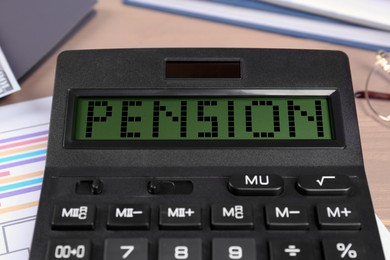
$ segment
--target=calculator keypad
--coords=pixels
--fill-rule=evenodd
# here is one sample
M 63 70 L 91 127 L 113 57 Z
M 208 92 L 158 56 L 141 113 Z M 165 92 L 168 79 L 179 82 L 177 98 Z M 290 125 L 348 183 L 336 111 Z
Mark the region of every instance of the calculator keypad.
M 110 192 L 111 186 L 103 179 L 105 190 L 102 194 L 96 195 L 77 194 L 77 200 L 56 203 L 53 208 L 52 223 L 51 229 L 54 235 L 47 247 L 46 260 L 63 259 L 92 260 L 182 260 L 296 260 L 307 259 L 326 260 L 365 259 L 365 250 L 360 235 L 363 225 L 357 204 L 346 202 L 346 198 L 353 197 L 353 193 L 348 195 L 325 195 L 321 193 L 317 196 L 303 194 L 298 185 L 302 178 L 284 178 L 274 175 L 268 179 L 263 175 L 248 175 L 249 186 L 268 186 L 272 182 L 275 187 L 282 183 L 282 193 L 277 196 L 271 193 L 259 195 L 238 194 L 229 188 L 232 177 L 221 185 L 219 191 L 215 193 L 210 187 L 219 187 L 215 183 L 209 185 L 207 193 L 198 200 L 190 200 L 192 194 L 186 195 L 151 195 L 146 189 L 149 179 L 136 187 L 145 187 L 145 195 L 111 203 L 110 198 L 105 192 Z M 335 181 L 326 178 L 321 181 L 322 176 L 316 179 L 321 183 Z M 195 193 L 199 187 L 197 180 L 192 180 Z M 109 198 L 98 204 L 96 197 Z M 159 203 L 162 196 L 164 203 Z M 342 181 L 346 176 L 337 179 Z

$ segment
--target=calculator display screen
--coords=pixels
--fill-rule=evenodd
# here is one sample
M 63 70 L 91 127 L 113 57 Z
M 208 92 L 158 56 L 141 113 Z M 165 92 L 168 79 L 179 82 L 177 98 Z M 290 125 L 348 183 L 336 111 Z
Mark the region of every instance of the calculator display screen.
M 212 141 L 225 140 L 235 141 L 242 140 L 330 140 L 334 139 L 330 112 L 329 97 L 325 96 L 175 96 L 104 97 L 80 97 L 76 98 L 75 111 L 73 117 L 73 140 L 90 140 L 94 141 L 103 140 L 119 140 L 158 141 L 162 140 L 179 141 L 189 140 L 193 141 L 202 140 L 208 140 Z

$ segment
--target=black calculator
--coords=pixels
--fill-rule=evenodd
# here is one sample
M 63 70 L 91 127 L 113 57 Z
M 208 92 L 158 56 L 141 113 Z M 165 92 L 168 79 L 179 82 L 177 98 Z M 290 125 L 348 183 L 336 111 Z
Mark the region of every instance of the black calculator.
M 30 260 L 312 260 L 385 260 L 374 214 L 364 167 L 348 59 L 344 53 L 335 51 L 275 49 L 172 48 L 168 49 L 130 49 L 70 51 L 62 53 L 58 59 L 50 127 L 46 167 Z

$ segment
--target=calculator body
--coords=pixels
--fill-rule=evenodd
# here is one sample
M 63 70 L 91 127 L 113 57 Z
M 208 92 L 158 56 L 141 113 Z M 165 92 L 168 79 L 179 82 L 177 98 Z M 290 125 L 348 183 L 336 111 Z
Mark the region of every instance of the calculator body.
M 331 51 L 264 49 L 133 49 L 70 51 L 61 54 L 58 59 L 50 127 L 47 159 L 30 260 L 78 259 L 109 260 L 123 259 L 134 260 L 189 260 L 270 259 L 274 260 L 297 259 L 367 259 L 384 260 L 364 167 L 348 60 L 344 53 Z

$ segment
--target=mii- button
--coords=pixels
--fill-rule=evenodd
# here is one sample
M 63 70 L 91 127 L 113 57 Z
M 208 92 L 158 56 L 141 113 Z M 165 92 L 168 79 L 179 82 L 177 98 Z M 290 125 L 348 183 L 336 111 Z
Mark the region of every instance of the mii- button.
M 280 176 L 271 174 L 252 174 L 248 175 L 239 175 L 231 176 L 229 180 L 229 184 L 228 185 L 229 191 L 236 195 L 245 195 L 254 196 L 258 195 L 267 196 L 275 196 L 279 195 L 283 192 L 283 188 L 284 184 L 283 180 Z

